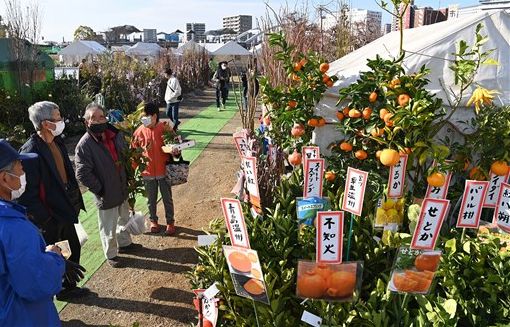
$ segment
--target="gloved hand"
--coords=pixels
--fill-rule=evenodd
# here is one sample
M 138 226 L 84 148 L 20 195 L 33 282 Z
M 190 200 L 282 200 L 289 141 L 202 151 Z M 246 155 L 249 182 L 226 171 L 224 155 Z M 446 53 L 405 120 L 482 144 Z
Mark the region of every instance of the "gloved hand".
M 76 284 L 84 278 L 84 272 L 86 272 L 86 269 L 80 265 L 74 262 L 67 260 L 65 260 L 65 269 L 64 278 L 66 279 L 69 284 L 74 285 Z

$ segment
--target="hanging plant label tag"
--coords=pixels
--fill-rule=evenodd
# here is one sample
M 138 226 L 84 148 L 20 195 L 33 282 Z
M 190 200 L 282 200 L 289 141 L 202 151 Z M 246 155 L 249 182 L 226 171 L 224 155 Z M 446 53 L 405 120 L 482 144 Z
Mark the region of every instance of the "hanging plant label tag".
M 319 327 L 321 326 L 322 322 L 322 318 L 307 311 L 304 311 L 300 320 L 312 326 Z
M 408 154 L 400 154 L 400 159 L 398 163 L 394 166 L 390 167 L 389 179 L 388 184 L 388 197 L 393 198 L 399 198 L 403 196 L 404 192 L 405 179 L 406 169 L 408 158 Z
M 510 234 L 510 184 L 502 183 L 497 203 L 496 209 L 494 213 L 493 222 L 500 228 L 506 232 Z
M 221 198 L 221 204 L 226 226 L 228 230 L 232 245 L 249 249 L 250 245 L 242 208 L 239 200 L 235 199 L 231 199 Z
M 325 162 L 324 159 L 310 159 L 305 161 L 304 170 L 304 182 L 303 197 L 322 197 L 322 191 L 324 170 L 324 166 Z
M 363 171 L 349 167 L 347 171 L 347 175 L 342 206 L 342 210 L 350 212 L 358 216 L 361 216 L 363 206 L 365 191 L 367 183 L 368 177 L 368 172 Z
M 467 180 L 466 183 L 458 218 L 456 228 L 478 228 L 483 204 L 489 185 L 489 181 L 477 181 Z

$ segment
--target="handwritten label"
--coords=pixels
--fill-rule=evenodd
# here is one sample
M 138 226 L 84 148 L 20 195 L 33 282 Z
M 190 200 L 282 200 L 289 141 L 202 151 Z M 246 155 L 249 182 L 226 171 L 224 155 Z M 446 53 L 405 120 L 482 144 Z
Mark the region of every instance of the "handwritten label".
M 439 232 L 445 217 L 448 211 L 450 201 L 442 199 L 425 199 L 423 202 L 417 226 L 414 232 L 411 244 L 411 249 L 416 249 L 433 250 L 435 246 Z
M 364 196 L 368 178 L 368 172 L 363 171 L 349 167 L 348 167 L 342 209 L 349 212 L 361 217 L 362 210 L 363 208 Z
M 239 200 L 222 198 L 221 201 L 222 209 L 225 220 L 226 225 L 228 229 L 232 245 L 241 247 L 246 248 L 250 248 L 249 240 L 244 218 Z
M 252 154 L 250 143 L 248 137 L 248 133 L 245 129 L 243 131 L 235 133 L 233 135 L 234 142 L 241 158 L 247 156 L 251 156 Z
M 310 159 L 305 161 L 304 172 L 305 179 L 304 182 L 303 197 L 322 197 L 323 180 L 324 170 L 324 166 L 325 162 L 324 159 Z
M 312 326 L 316 327 L 320 327 L 322 323 L 322 318 L 311 313 L 307 311 L 304 311 L 300 320 Z
M 260 196 L 258 184 L 257 171 L 257 163 L 256 158 L 252 157 L 242 157 L 242 164 L 244 172 L 245 178 L 246 187 L 250 196 L 250 202 L 254 205 L 260 208 Z
M 339 211 L 324 211 L 317 213 L 316 250 L 316 261 L 322 263 L 342 263 L 343 241 L 344 212 Z
M 484 200 L 483 206 L 486 207 L 495 208 L 497 202 L 500 189 L 502 183 L 506 182 L 510 182 L 510 172 L 506 175 L 501 176 L 494 174 L 492 171 L 490 174 L 488 190 Z
M 490 182 L 484 181 L 479 181 L 467 180 L 466 183 L 458 218 L 456 227 L 461 228 L 478 228 L 480 220 L 481 210 L 482 212 L 483 201 L 486 197 L 487 190 Z
M 395 198 L 399 198 L 403 196 L 404 190 L 406 170 L 407 165 L 408 155 L 406 154 L 400 154 L 400 159 L 398 163 L 394 166 L 390 167 L 389 179 L 388 184 L 388 197 Z
M 218 312 L 218 308 L 216 304 L 218 300 L 217 298 L 212 298 L 210 299 L 204 296 L 201 298 L 194 299 L 195 306 L 198 311 L 199 309 L 198 304 L 201 308 L 202 317 L 198 318 L 203 320 L 203 325 L 206 325 L 205 320 L 209 321 L 213 327 L 217 325 Z M 204 291 L 203 289 L 196 289 L 192 291 L 198 296 L 201 294 L 203 295 Z
M 306 161 L 310 159 L 320 159 L 320 148 L 315 146 L 304 146 L 303 148 L 302 146 L 302 151 L 303 165 L 305 165 Z
M 510 184 L 502 183 L 500 188 L 500 192 L 498 197 L 497 206 L 494 215 L 493 222 L 500 228 L 506 232 L 510 234 Z

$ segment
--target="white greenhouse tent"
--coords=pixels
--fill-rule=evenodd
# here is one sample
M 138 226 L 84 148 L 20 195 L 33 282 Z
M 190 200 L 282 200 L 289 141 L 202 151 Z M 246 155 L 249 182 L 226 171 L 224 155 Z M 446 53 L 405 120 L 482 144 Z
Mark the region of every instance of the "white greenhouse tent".
M 72 43 L 63 49 L 58 53 L 61 60 L 65 65 L 76 65 L 86 58 L 90 57 L 94 57 L 107 51 L 107 49 L 96 41 L 77 40 Z
M 134 45 L 125 51 L 127 55 L 141 59 L 148 59 L 152 60 L 160 57 L 162 49 L 158 44 L 154 43 L 147 43 L 139 42 Z
M 209 52 L 206 48 L 192 40 L 190 40 L 183 44 L 178 47 L 174 52 L 176 54 L 181 55 L 185 53 L 183 52 L 190 51 L 194 51 L 198 52 L 205 51 L 206 53 L 210 53 Z
M 483 24 L 482 35 L 487 35 L 489 39 L 484 45 L 482 50 L 495 49 L 490 57 L 498 61 L 499 65 L 482 65 L 475 81 L 489 89 L 497 89 L 500 93 L 495 100 L 496 104 L 510 104 L 510 11 L 485 11 L 481 13 L 417 28 L 404 30 L 404 49 L 406 53 L 403 64 L 406 73 L 412 73 L 418 71 L 425 64 L 431 71 L 427 78 L 431 81 L 426 88 L 447 104 L 446 94 L 441 87 L 440 79 L 446 87 L 454 87 L 454 74 L 449 68 L 452 62 L 459 40 L 465 40 L 469 46 L 475 43 L 475 31 L 478 24 Z M 337 109 L 343 105 L 336 106 L 339 89 L 347 86 L 359 78 L 360 73 L 369 69 L 366 64 L 368 59 L 375 59 L 376 54 L 386 59 L 398 57 L 400 37 L 399 32 L 395 31 L 388 34 L 353 52 L 331 63 L 327 74 L 331 76 L 336 75 L 339 79 L 332 88 L 328 89 L 315 109 L 317 115 L 321 115 L 329 122 L 337 122 L 336 113 Z M 466 121 L 473 116 L 474 108 L 460 108 L 450 120 L 452 128 L 445 127 L 440 135 L 458 139 L 459 134 L 471 133 L 470 129 L 459 121 Z M 327 146 L 338 138 L 338 132 L 333 124 L 315 130 L 313 141 L 326 151 Z M 465 93 L 465 103 L 476 86 L 473 87 Z
M 249 56 L 251 53 L 246 49 L 234 41 L 229 41 L 218 48 L 212 52 L 212 55 L 217 56 Z

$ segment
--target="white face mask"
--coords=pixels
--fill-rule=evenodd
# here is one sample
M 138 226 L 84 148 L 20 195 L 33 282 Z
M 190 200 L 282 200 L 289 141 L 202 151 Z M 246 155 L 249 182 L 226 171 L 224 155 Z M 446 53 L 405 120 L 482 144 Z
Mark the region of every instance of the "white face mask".
M 20 187 L 20 188 L 16 190 L 10 189 L 11 188 L 7 186 L 11 191 L 11 200 L 14 200 L 19 198 L 25 192 L 26 184 L 26 176 L 24 172 L 21 176 L 20 176 L 7 172 L 9 175 L 17 177 L 20 181 L 21 186 Z
M 152 117 L 150 116 L 143 116 L 142 118 L 141 116 L 141 121 L 144 126 L 147 127 L 152 124 Z
M 65 128 L 65 122 L 63 121 L 59 121 L 55 123 L 53 122 L 49 122 L 56 126 L 55 130 L 51 130 L 50 128 L 50 132 L 51 132 L 53 136 L 57 136 L 61 134 Z
M 227 67 L 226 65 L 222 65 L 221 67 L 224 71 Z

